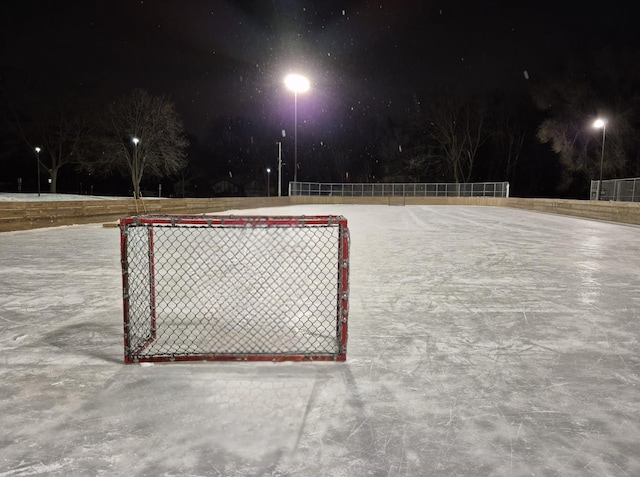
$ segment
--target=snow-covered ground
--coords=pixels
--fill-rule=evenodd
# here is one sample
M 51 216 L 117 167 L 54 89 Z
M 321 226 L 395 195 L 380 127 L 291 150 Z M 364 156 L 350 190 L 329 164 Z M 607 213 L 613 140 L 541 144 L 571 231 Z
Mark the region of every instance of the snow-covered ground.
M 0 233 L 0 476 L 55 475 L 223 476 L 534 475 L 640 475 L 640 228 L 498 207 L 310 205 L 238 212 L 234 214 L 341 214 L 348 218 L 351 235 L 349 342 L 346 363 L 179 363 L 148 366 L 123 365 L 122 296 L 118 229 L 89 225 Z

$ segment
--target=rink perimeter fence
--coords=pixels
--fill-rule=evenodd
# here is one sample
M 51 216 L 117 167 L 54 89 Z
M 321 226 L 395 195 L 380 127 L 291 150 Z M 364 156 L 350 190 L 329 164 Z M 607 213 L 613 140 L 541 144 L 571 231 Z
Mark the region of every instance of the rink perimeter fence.
M 590 196 L 591 200 L 630 202 L 640 202 L 640 178 L 627 178 L 623 179 L 614 179 L 598 181 L 591 181 L 591 191 Z M 600 196 L 598 200 L 598 186 L 600 183 Z
M 498 197 L 505 198 L 509 197 L 509 182 L 450 183 L 325 183 L 303 182 L 290 182 L 289 187 L 289 196 L 326 196 L 349 197 Z

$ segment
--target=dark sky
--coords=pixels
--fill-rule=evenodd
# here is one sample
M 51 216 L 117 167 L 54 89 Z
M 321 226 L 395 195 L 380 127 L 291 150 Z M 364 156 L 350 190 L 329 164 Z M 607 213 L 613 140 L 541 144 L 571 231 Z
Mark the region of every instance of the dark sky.
M 3 2 L 0 19 L 3 87 L 8 98 L 18 98 L 25 91 L 33 102 L 48 102 L 70 92 L 99 104 L 137 87 L 172 97 L 189 131 L 198 134 L 208 121 L 222 114 L 251 115 L 267 121 L 283 122 L 290 116 L 292 97 L 281 81 L 287 72 L 295 70 L 309 75 L 313 89 L 299 101 L 300 118 L 331 122 L 345 109 L 379 115 L 397 114 L 407 108 L 416 92 L 445 87 L 471 92 L 502 90 L 524 91 L 532 82 L 561 71 L 569 58 L 592 54 L 599 49 L 637 44 L 635 15 L 614 2 L 568 0 L 510 1 L 429 0 L 327 1 L 266 0 L 244 1 L 206 0 L 168 0 L 50 1 L 19 0 Z

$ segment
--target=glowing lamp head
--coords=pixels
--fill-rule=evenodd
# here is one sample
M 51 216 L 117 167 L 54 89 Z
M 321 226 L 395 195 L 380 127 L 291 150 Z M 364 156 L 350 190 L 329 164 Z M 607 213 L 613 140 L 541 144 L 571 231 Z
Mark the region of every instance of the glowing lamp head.
M 287 88 L 296 93 L 304 93 L 310 89 L 310 83 L 308 79 L 304 76 L 297 74 L 290 74 L 286 76 L 284 81 Z
M 137 146 L 140 141 L 140 139 L 136 137 L 133 137 L 132 142 L 133 140 L 133 143 Z
M 40 147 L 35 147 L 35 151 L 36 153 L 40 153 L 41 149 Z
M 594 122 L 593 126 L 596 128 L 600 129 L 605 127 L 607 123 L 607 120 L 605 119 L 598 119 Z

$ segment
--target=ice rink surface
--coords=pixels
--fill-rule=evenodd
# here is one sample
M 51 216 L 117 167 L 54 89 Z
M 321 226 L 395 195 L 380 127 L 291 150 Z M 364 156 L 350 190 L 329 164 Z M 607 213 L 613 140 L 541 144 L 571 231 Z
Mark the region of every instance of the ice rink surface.
M 335 205 L 235 211 L 239 214 L 284 215 L 342 214 L 348 219 L 351 235 L 349 343 L 346 363 L 173 363 L 148 366 L 123 364 L 121 271 L 119 257 L 119 230 L 97 224 L 0 233 L 0 477 L 11 476 L 409 476 L 640 476 L 640 227 L 586 220 L 497 207 Z

